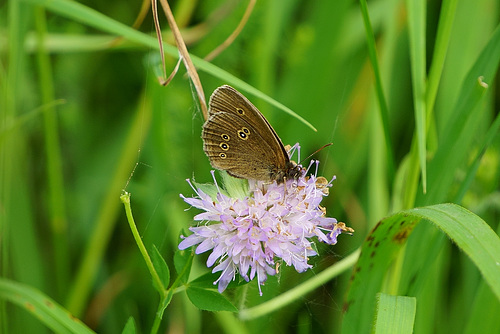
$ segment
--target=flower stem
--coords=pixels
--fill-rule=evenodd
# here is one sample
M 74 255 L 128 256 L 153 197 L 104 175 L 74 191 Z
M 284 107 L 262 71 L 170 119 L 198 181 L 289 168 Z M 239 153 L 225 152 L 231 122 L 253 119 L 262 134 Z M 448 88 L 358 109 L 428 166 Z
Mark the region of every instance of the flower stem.
M 130 193 L 124 192 L 120 197 L 120 199 L 124 205 L 128 222 L 135 240 L 140 251 L 145 261 L 149 271 L 156 285 L 160 291 L 161 299 L 166 298 L 167 292 L 157 272 L 147 251 L 140 235 L 137 229 L 132 213 L 130 203 Z
M 161 302 L 158 306 L 158 310 L 155 314 L 155 317 L 153 325 L 151 329 L 151 334 L 156 334 L 158 331 L 162 318 L 163 311 L 162 310 L 162 304 Z
M 120 198 L 125 207 L 126 214 L 128 222 L 135 240 L 142 255 L 145 261 L 149 271 L 156 286 L 160 294 L 160 302 L 158 306 L 158 310 L 155 314 L 155 319 L 153 325 L 151 329 L 151 333 L 153 334 L 157 333 L 161 322 L 163 313 L 169 300 L 171 296 L 166 289 L 157 272 L 148 253 L 140 235 L 136 226 L 132 213 L 130 203 L 130 193 L 124 191 Z
M 360 250 L 357 250 L 345 258 L 329 268 L 303 283 L 288 291 L 266 302 L 254 307 L 240 311 L 239 315 L 241 320 L 249 320 L 257 318 L 261 316 L 277 310 L 289 304 L 295 300 L 303 296 L 307 293 L 322 285 L 352 267 L 356 262 L 360 254 Z

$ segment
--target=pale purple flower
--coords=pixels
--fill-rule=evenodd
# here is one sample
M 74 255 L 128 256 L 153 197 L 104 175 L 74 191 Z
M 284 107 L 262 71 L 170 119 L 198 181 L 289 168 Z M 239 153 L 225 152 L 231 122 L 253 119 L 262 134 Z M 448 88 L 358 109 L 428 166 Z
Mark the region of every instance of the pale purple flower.
M 326 210 L 319 205 L 323 197 L 328 195 L 328 191 L 334 178 L 329 183 L 324 177 L 317 177 L 317 161 L 315 174 L 308 176 L 303 175 L 297 179 L 289 180 L 281 184 L 249 180 L 247 196 L 230 196 L 236 192 L 226 182 L 225 189 L 221 190 L 215 181 L 215 189 L 204 186 L 205 192 L 198 185 L 197 189 L 188 181 L 198 196 L 189 198 L 182 196 L 185 202 L 204 211 L 193 218 L 202 222 L 199 226 L 188 228 L 193 234 L 184 238 L 178 246 L 181 250 L 197 244 L 196 255 L 211 250 L 206 266 L 211 267 L 217 263 L 212 272 L 221 272 L 220 278 L 213 283 L 218 285 L 219 292 L 223 292 L 238 273 L 247 281 L 257 278 L 261 296 L 260 285 L 264 284 L 268 275 L 276 275 L 275 261 L 281 260 L 286 264 L 295 268 L 300 273 L 312 267 L 307 261 L 310 256 L 318 255 L 312 247 L 312 240 L 315 236 L 319 241 L 334 245 L 337 241 L 337 236 L 343 232 L 351 233 L 353 230 L 331 218 L 325 216 Z M 211 192 L 213 197 L 207 194 L 206 192 Z M 241 194 L 241 188 L 237 191 Z

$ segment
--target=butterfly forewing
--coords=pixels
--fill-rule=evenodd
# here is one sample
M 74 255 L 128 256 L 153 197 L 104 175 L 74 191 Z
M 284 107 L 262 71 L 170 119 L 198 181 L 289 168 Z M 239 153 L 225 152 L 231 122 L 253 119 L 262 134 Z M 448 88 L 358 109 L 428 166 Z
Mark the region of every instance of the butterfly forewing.
M 278 152 L 282 152 L 284 157 L 288 160 L 288 155 L 281 140 L 267 120 L 259 110 L 243 95 L 233 88 L 227 85 L 223 85 L 215 90 L 213 94 L 211 95 L 209 105 L 209 115 L 215 114 L 221 112 L 227 112 L 239 116 L 246 121 L 255 129 L 259 132 L 265 141 L 272 145 L 272 148 L 276 155 L 282 155 Z
M 204 150 L 214 168 L 225 170 L 230 174 L 237 177 L 251 179 L 267 180 L 271 178 L 272 170 L 278 168 L 273 152 L 269 143 L 265 142 L 261 135 L 252 128 L 246 121 L 239 119 L 237 115 L 226 113 L 219 113 L 210 117 L 203 127 Z
M 290 172 L 291 164 L 284 146 L 274 130 L 257 108 L 241 94 L 230 86 L 225 85 L 216 89 L 210 98 L 209 109 L 209 118 L 203 126 L 202 136 L 204 143 L 204 150 L 214 168 L 225 170 L 231 175 L 242 178 L 262 180 L 276 180 L 280 181 Z

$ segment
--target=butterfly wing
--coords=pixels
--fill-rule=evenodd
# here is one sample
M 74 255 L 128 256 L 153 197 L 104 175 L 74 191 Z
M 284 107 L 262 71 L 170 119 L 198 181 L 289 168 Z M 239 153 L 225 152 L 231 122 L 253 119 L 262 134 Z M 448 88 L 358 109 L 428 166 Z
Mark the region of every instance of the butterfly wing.
M 225 170 L 233 176 L 250 179 L 267 180 L 273 179 L 273 175 L 286 170 L 290 162 L 286 151 L 280 139 L 274 130 L 257 108 L 241 94 L 230 86 L 224 85 L 215 90 L 210 99 L 209 118 L 203 126 L 202 136 L 204 143 L 204 150 L 214 168 Z

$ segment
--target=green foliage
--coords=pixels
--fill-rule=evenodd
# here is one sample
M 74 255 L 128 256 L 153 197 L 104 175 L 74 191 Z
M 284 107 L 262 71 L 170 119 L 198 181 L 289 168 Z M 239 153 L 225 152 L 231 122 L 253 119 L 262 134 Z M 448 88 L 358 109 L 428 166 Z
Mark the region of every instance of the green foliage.
M 60 305 L 36 289 L 29 286 L 1 278 L 0 281 L 0 298 L 11 302 L 23 308 L 33 316 L 41 320 L 48 328 L 57 333 L 95 333 L 78 319 L 74 317 Z
M 122 334 L 134 334 L 136 333 L 134 320 L 132 317 L 128 319 L 126 324 L 122 332 Z
M 226 311 L 237 312 L 238 310 L 235 306 L 230 303 L 225 297 L 216 291 L 212 290 L 203 289 L 194 287 L 189 287 L 186 292 L 189 299 L 196 307 L 202 310 L 213 311 L 213 312 L 220 311 Z
M 483 220 L 465 209 L 454 204 L 442 204 L 432 206 L 403 211 L 385 218 L 379 222 L 368 236 L 367 241 L 363 244 L 359 260 L 354 268 L 351 279 L 352 283 L 346 301 L 346 313 L 343 324 L 345 333 L 368 333 L 372 320 L 363 315 L 374 314 L 376 293 L 380 290 L 385 272 L 418 223 L 423 219 L 433 223 L 447 234 L 453 242 L 469 256 L 482 273 L 486 281 L 500 301 L 500 269 L 496 263 L 500 256 L 500 239 Z M 391 291 L 397 291 L 397 287 L 392 287 Z
M 374 333 L 401 333 L 399 334 L 408 333 L 413 333 L 413 325 L 415 316 L 416 304 L 416 298 L 403 296 L 393 296 L 382 293 L 378 293 L 377 296 L 377 308 L 375 328 Z
M 500 331 L 499 275 L 500 159 L 498 66 L 500 62 L 499 2 L 495 0 L 426 2 L 410 0 L 343 1 L 258 1 L 243 31 L 227 49 L 211 62 L 201 59 L 224 41 L 238 24 L 249 2 L 180 0 L 169 2 L 198 70 L 206 96 L 223 83 L 239 88 L 263 113 L 286 144 L 301 143 L 301 159 L 328 142 L 334 144 L 313 156 L 321 161 L 319 175 L 338 177 L 323 204 L 328 214 L 356 229 L 352 237 L 341 235 L 335 247 L 318 244 L 313 270 L 299 274 L 282 264 L 279 275 L 268 279 L 260 297 L 255 282 L 234 281 L 221 296 L 213 287 L 218 276 L 206 268 L 207 254 L 194 255 L 194 249 L 178 250 L 179 235 L 189 235 L 197 209 L 188 207 L 179 196 L 194 194 L 186 179 L 196 180 L 196 186 L 214 194 L 209 164 L 203 153 L 200 135 L 203 121 L 193 89 L 183 67 L 167 87 L 158 85 L 159 53 L 150 14 L 138 29 L 130 28 L 140 10 L 140 3 L 56 0 L 9 1 L 0 10 L 0 142 L 0 333 L 74 332 L 135 333 L 175 331 L 244 333 L 309 332 L 386 332 L 398 324 L 382 315 L 376 296 L 407 324 L 416 333 L 494 333 Z M 178 55 L 162 12 L 167 70 L 174 68 Z M 124 199 L 128 206 L 126 213 L 118 197 L 125 191 L 132 196 Z M 244 183 L 231 186 L 223 176 L 218 185 L 236 189 Z M 416 299 L 416 307 L 398 302 Z
M 162 256 L 158 250 L 155 246 L 153 246 L 152 259 L 153 264 L 155 269 L 158 274 L 160 279 L 163 284 L 163 287 L 168 287 L 168 286 L 170 282 L 170 272 L 168 266 Z M 161 294 L 161 287 L 159 287 L 155 285 L 155 287 Z
M 187 282 L 190 273 L 191 267 L 192 256 L 193 256 L 192 252 L 187 251 L 183 251 L 177 250 L 174 254 L 174 262 L 176 270 L 178 274 L 177 280 L 178 279 L 180 279 L 183 283 Z

